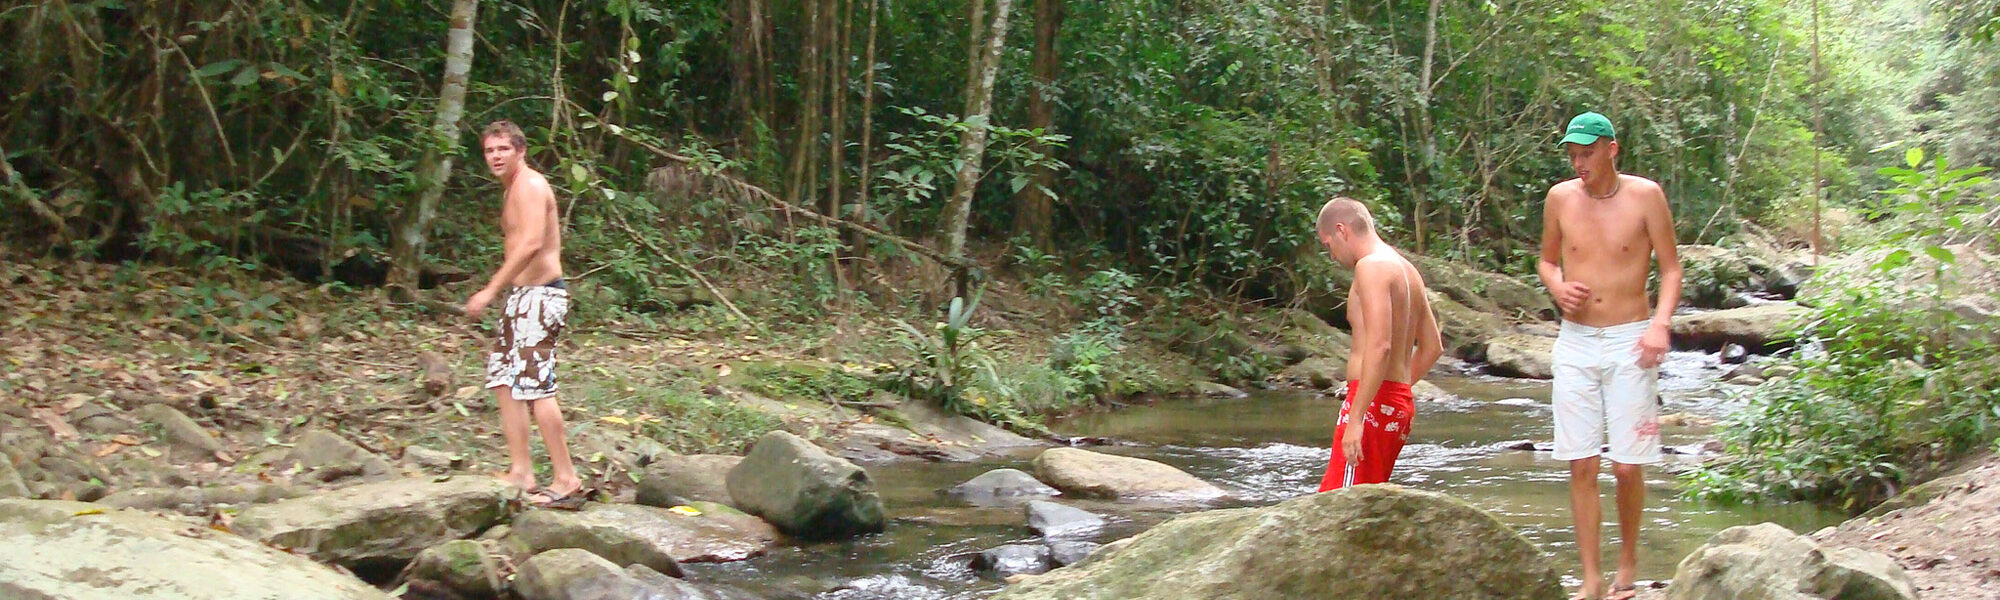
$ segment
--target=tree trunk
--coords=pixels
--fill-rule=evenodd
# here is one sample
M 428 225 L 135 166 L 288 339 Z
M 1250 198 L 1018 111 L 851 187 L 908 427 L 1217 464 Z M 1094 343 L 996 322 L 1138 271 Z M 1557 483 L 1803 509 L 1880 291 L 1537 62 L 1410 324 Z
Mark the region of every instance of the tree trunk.
M 987 141 L 992 101 L 991 93 L 1006 35 L 1012 0 L 994 0 L 994 21 L 990 32 L 985 34 L 983 51 L 970 57 L 972 78 L 968 80 L 966 121 L 971 125 L 962 137 L 957 159 L 958 166 L 953 196 L 946 208 L 946 255 L 956 258 L 963 258 L 971 205 L 978 180 L 982 174 L 982 161 Z M 980 23 L 974 22 L 975 31 Z
M 1033 62 L 1034 79 L 1028 100 L 1028 128 L 1049 132 L 1053 131 L 1053 104 L 1048 96 L 1058 78 L 1060 62 L 1055 43 L 1063 13 L 1063 0 L 1035 0 L 1035 44 Z M 1050 191 L 1055 188 L 1055 171 L 1050 165 L 1034 166 L 1031 175 L 1032 185 L 1022 188 L 1017 194 L 1018 206 L 1014 225 L 1015 235 L 1028 235 L 1037 249 L 1049 250 L 1049 236 L 1052 225 L 1053 199 Z M 1049 150 L 1037 141 L 1030 150 L 1040 154 L 1047 154 Z
M 1427 14 L 1425 47 L 1423 53 L 1419 94 L 1418 133 L 1422 150 L 1419 156 L 1417 177 L 1412 181 L 1412 191 L 1414 198 L 1414 246 L 1417 253 L 1422 255 L 1426 250 L 1429 214 L 1427 185 L 1433 180 L 1430 176 L 1436 160 L 1435 128 L 1431 110 L 1433 89 L 1432 77 L 1436 42 L 1436 27 L 1441 0 L 1430 0 Z
M 406 211 L 393 248 L 388 284 L 394 295 L 397 289 L 412 296 L 417 288 L 421 260 L 424 255 L 428 228 L 436 216 L 437 205 L 451 170 L 459 123 L 464 111 L 464 102 L 473 55 L 474 28 L 479 0 L 454 0 L 447 39 L 447 59 L 435 121 L 429 134 L 432 138 L 417 167 L 418 196 L 415 205 Z
M 831 13 L 835 18 L 830 25 L 832 77 L 829 81 L 829 91 L 832 98 L 829 123 L 831 136 L 828 195 L 825 200 L 825 214 L 836 217 L 841 216 L 842 182 L 844 175 L 844 113 L 847 90 L 849 47 L 848 35 L 852 4 L 848 2 L 844 8 L 841 0 L 827 0 Z M 829 258 L 828 266 L 836 287 L 836 296 L 845 301 L 847 285 L 845 274 L 840 267 L 841 249 L 836 248 Z
M 870 0 L 868 34 L 864 57 L 865 67 L 860 150 L 860 167 L 861 171 L 849 220 L 859 223 L 866 223 L 872 191 L 872 112 L 875 89 L 876 40 L 880 0 Z M 850 231 L 850 244 L 857 256 L 867 254 L 866 237 L 856 231 Z
M 818 118 L 822 103 L 820 94 L 821 74 L 822 3 L 818 0 L 809 0 L 805 42 L 800 61 L 801 69 L 801 96 L 798 106 L 798 122 L 785 197 L 786 201 L 796 205 L 810 192 L 816 142 L 820 132 Z

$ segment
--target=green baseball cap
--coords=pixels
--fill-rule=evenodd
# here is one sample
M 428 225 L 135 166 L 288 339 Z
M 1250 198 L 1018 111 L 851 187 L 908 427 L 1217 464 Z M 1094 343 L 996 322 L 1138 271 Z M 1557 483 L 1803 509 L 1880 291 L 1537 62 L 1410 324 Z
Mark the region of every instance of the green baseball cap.
M 1594 143 L 1600 138 L 1616 138 L 1615 129 L 1608 118 L 1596 112 L 1586 112 L 1578 115 L 1569 121 L 1565 135 L 1559 144 L 1570 144 L 1589 145 Z

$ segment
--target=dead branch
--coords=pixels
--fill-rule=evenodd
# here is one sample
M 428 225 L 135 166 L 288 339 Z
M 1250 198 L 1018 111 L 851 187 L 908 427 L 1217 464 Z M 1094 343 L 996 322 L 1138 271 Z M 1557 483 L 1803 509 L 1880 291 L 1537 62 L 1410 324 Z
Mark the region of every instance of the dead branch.
M 698 271 L 659 248 L 630 227 L 621 216 L 613 220 L 617 226 L 624 231 L 636 242 L 666 261 L 688 273 L 715 296 L 718 302 L 725 306 L 733 315 L 759 330 L 764 330 L 763 326 L 749 317 L 729 300 L 720 290 Z

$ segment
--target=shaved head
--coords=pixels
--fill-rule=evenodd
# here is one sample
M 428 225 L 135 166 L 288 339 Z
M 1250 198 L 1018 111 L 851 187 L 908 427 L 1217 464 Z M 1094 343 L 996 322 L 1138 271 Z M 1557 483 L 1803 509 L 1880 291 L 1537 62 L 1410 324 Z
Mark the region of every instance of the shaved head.
M 1374 221 L 1367 207 L 1359 201 L 1345 197 L 1336 197 L 1324 204 L 1318 215 L 1316 227 L 1319 236 L 1329 237 L 1333 235 L 1335 223 L 1344 225 L 1351 231 L 1357 233 L 1368 233 L 1373 231 Z

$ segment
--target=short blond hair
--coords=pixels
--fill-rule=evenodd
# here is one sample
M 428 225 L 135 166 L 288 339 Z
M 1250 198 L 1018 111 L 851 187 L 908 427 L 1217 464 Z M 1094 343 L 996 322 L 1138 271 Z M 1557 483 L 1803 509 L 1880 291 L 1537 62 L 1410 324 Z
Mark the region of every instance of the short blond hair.
M 1355 199 L 1342 196 L 1331 199 L 1323 205 L 1318 214 L 1316 224 L 1316 230 L 1320 236 L 1331 236 L 1335 224 L 1345 224 L 1349 229 L 1358 232 L 1372 232 L 1374 228 L 1374 220 L 1366 205 Z
M 486 125 L 481 136 L 482 140 L 500 136 L 504 136 L 514 145 L 517 150 L 525 150 L 526 142 L 523 130 L 517 125 L 508 120 L 497 120 Z

